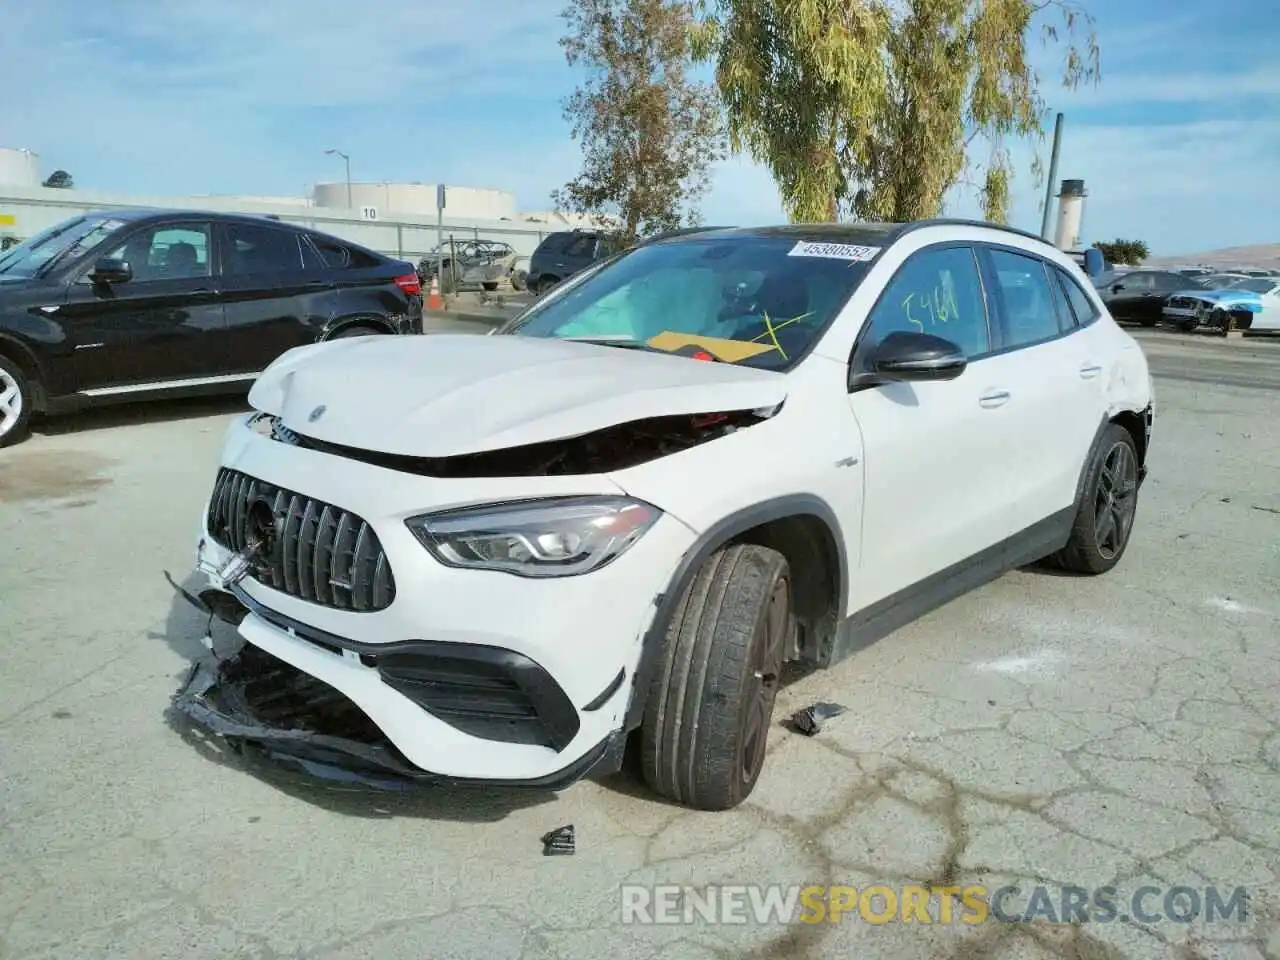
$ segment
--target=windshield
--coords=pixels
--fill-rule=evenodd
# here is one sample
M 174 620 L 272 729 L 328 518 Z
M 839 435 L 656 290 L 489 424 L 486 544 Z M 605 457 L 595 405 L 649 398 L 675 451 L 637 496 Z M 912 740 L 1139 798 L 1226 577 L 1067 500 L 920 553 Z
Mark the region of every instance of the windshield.
M 1262 294 L 1270 293 L 1276 285 L 1276 280 L 1260 278 L 1239 279 L 1230 285 L 1230 289 L 1244 290 Z
M 820 336 L 864 276 L 877 247 L 839 243 L 811 243 L 784 236 L 735 235 L 667 241 L 636 247 L 584 276 L 558 296 L 536 304 L 501 334 L 589 340 L 670 352 L 776 370 L 789 369 Z
M 124 221 L 98 216 L 74 218 L 59 224 L 10 249 L 0 256 L 0 276 L 29 278 L 34 277 L 57 261 L 76 256 L 95 245 L 122 226 Z

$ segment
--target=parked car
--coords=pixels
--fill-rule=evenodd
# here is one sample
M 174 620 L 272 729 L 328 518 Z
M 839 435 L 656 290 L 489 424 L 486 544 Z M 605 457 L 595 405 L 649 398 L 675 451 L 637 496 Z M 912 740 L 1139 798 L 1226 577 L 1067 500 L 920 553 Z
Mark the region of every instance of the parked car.
M 1238 329 L 1262 332 L 1280 331 L 1280 277 L 1258 277 L 1247 276 L 1231 278 L 1222 285 L 1210 285 L 1208 289 L 1180 291 L 1169 298 L 1164 309 L 1164 319 L 1185 331 L 1191 331 L 1202 325 L 1227 331 L 1232 326 Z
M 609 258 L 622 250 L 625 244 L 614 232 L 604 230 L 576 229 L 549 234 L 542 240 L 530 258 L 527 286 L 531 293 L 539 295 L 594 264 Z
M 1122 560 L 1134 525 L 1153 424 L 1152 385 L 1144 355 L 1068 256 L 1031 234 L 966 220 L 711 230 L 641 244 L 549 293 L 491 336 L 437 335 L 401 343 L 323 344 L 291 350 L 257 379 L 248 399 L 255 410 L 231 425 L 203 517 L 189 599 L 239 628 L 241 648 L 196 670 L 174 701 L 196 724 L 310 769 L 373 782 L 471 782 L 550 789 L 616 769 L 633 734 L 648 783 L 659 793 L 696 808 L 728 809 L 750 795 L 760 773 L 784 663 L 826 666 L 1006 570 L 1046 558 L 1070 572 L 1102 575 Z
M 16 443 L 25 435 L 32 413 L 63 413 L 89 405 L 244 389 L 269 364 L 289 349 L 320 340 L 368 335 L 421 333 L 422 289 L 411 265 L 314 231 L 256 217 L 188 211 L 132 210 L 85 214 L 67 220 L 0 255 L 0 446 Z
M 1136 268 L 1106 274 L 1096 279 L 1095 283 L 1109 312 L 1117 321 L 1138 323 L 1145 327 L 1155 326 L 1161 320 L 1166 299 L 1177 292 L 1205 288 L 1198 279 L 1169 271 Z
M 501 280 L 510 279 L 520 258 L 516 250 L 506 242 L 477 239 L 469 239 L 447 243 L 421 258 L 418 265 L 418 275 L 424 285 L 429 285 L 437 270 L 437 264 L 442 264 L 443 277 L 453 277 L 459 285 L 479 285 L 487 291 L 496 290 Z

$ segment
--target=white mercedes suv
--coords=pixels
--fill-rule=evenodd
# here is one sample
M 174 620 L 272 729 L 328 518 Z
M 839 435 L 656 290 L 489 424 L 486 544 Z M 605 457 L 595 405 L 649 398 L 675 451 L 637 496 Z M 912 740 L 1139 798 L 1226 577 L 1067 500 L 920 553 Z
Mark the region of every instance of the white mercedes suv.
M 643 243 L 575 277 L 490 336 L 364 337 L 298 348 L 279 358 L 251 388 L 252 413 L 232 423 L 200 529 L 195 600 L 238 627 L 237 650 L 197 666 L 174 704 L 207 730 L 316 771 L 374 782 L 473 782 L 551 788 L 621 769 L 624 743 L 635 735 L 646 779 L 656 792 L 699 809 L 729 809 L 750 794 L 761 771 L 780 673 L 788 660 L 825 666 L 1011 568 L 1043 560 L 1082 574 L 1103 574 L 1119 561 L 1131 536 L 1153 420 L 1152 386 L 1145 357 L 1068 256 L 1030 234 L 980 223 L 944 221 L 694 231 Z

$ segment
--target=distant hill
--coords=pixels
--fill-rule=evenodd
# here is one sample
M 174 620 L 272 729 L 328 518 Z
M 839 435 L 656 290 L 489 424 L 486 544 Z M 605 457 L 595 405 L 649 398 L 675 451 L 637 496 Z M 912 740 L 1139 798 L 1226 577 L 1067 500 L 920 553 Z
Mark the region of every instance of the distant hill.
M 1144 266 L 1159 266 L 1204 265 L 1218 267 L 1238 267 L 1268 269 L 1280 269 L 1280 243 L 1227 248 L 1199 253 L 1193 253 L 1171 256 L 1154 257 L 1144 262 Z

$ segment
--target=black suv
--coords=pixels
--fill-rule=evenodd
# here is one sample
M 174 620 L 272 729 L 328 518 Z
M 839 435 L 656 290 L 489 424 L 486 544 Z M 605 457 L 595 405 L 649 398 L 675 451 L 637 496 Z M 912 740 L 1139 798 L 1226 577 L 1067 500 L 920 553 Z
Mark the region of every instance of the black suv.
M 530 258 L 528 290 L 537 295 L 598 261 L 605 259 L 622 250 L 625 245 L 610 232 L 599 230 L 577 229 L 550 234 L 542 240 Z
M 1209 288 L 1201 280 L 1170 271 L 1139 269 L 1123 269 L 1094 278 L 1094 283 L 1113 318 L 1121 322 L 1136 322 L 1145 327 L 1154 327 L 1161 321 L 1165 302 L 1172 294 L 1183 291 Z
M 244 390 L 264 368 L 288 349 L 326 339 L 374 334 L 422 333 L 422 288 L 413 266 L 327 235 L 265 218 L 189 211 L 102 211 L 74 217 L 0 254 L 0 448 L 24 437 L 32 412 L 56 414 L 100 403 Z

